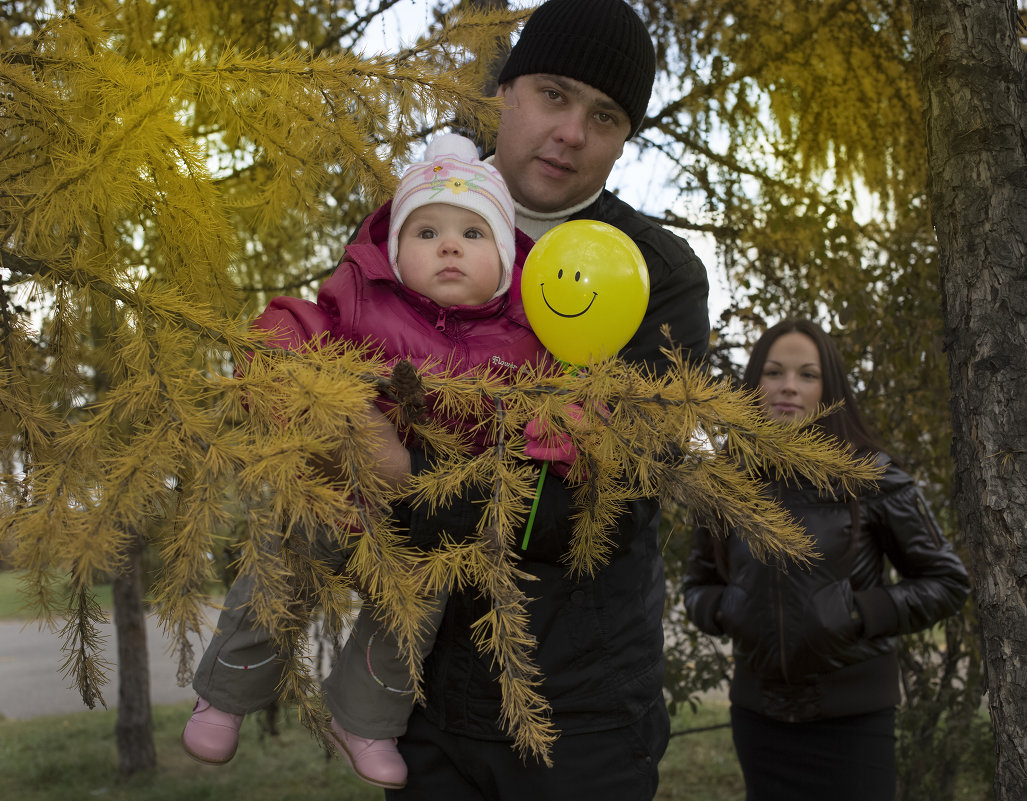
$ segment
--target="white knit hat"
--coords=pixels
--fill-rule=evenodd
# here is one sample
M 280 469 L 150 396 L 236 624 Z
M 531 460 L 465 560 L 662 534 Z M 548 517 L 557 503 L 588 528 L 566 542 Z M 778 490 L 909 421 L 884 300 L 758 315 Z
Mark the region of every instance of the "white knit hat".
M 512 198 L 503 178 L 495 168 L 479 159 L 476 147 L 470 139 L 454 134 L 445 134 L 434 139 L 426 148 L 422 162 L 412 164 L 405 172 L 399 183 L 392 202 L 388 244 L 389 263 L 401 282 L 397 262 L 399 233 L 406 218 L 417 208 L 432 203 L 444 203 L 472 211 L 482 216 L 491 228 L 496 241 L 503 272 L 499 287 L 493 298 L 505 293 L 511 285 L 513 264 L 515 256 L 515 212 Z

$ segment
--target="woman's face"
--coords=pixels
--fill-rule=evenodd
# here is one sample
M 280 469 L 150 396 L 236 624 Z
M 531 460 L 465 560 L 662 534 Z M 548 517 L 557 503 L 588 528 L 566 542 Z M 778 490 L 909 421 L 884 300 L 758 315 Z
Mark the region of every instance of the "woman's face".
M 795 422 L 803 419 L 815 412 L 822 398 L 823 388 L 820 358 L 816 342 L 801 332 L 790 332 L 777 338 L 769 349 L 760 380 L 761 400 L 765 413 L 770 419 L 780 422 Z

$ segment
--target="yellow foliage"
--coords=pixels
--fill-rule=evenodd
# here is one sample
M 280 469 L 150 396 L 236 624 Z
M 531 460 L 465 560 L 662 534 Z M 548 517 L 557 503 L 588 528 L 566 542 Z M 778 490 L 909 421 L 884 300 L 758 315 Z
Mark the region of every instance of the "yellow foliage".
M 116 571 L 126 532 L 154 530 L 150 522 L 162 507 L 173 519 L 174 534 L 159 539 L 164 564 L 155 602 L 168 630 L 182 634 L 199 627 L 216 533 L 225 529 L 228 496 L 238 497 L 245 527 L 239 570 L 256 578 L 255 608 L 258 619 L 286 643 L 299 646 L 309 612 L 295 608 L 296 596 L 316 598 L 336 620 L 348 619 L 350 603 L 337 578 L 318 569 L 309 554 L 315 530 L 334 530 L 342 547 L 350 530 L 361 531 L 348 571 L 353 583 L 379 604 L 408 650 L 422 623 L 425 592 L 448 585 L 475 589 L 493 600 L 492 613 L 477 623 L 475 642 L 502 667 L 504 721 L 522 752 L 544 758 L 553 737 L 527 626 L 525 590 L 516 555 L 538 468 L 524 458 L 522 428 L 535 415 L 568 432 L 581 452 L 578 496 L 581 506 L 567 551 L 568 570 L 594 572 L 609 556 L 610 525 L 626 502 L 653 496 L 725 519 L 762 554 L 802 562 L 810 555 L 806 535 L 761 490 L 759 474 L 802 475 L 823 486 L 851 487 L 874 476 L 871 465 L 853 460 L 811 433 L 766 422 L 753 399 L 714 381 L 674 357 L 675 368 L 655 377 L 617 361 L 597 364 L 580 374 L 544 378 L 528 375 L 507 387 L 485 376 L 421 375 L 426 390 L 457 406 L 482 409 L 483 421 L 500 434 L 495 447 L 476 457 L 457 451 L 430 472 L 419 474 L 410 492 L 416 502 L 436 504 L 468 483 L 492 488 L 475 540 L 425 553 L 408 548 L 385 514 L 397 500 L 376 477 L 368 458 L 377 443 L 362 423 L 369 403 L 389 374 L 383 365 L 358 348 L 334 347 L 301 355 L 267 351 L 252 343 L 257 352 L 245 377 L 234 381 L 202 374 L 183 361 L 172 371 L 143 363 L 82 421 L 66 423 L 55 449 L 60 461 L 38 465 L 18 482 L 29 500 L 4 521 L 4 531 L 18 543 L 14 561 L 44 581 L 55 566 L 70 572 L 77 586 L 87 587 L 102 571 Z M 340 461 L 342 478 L 333 483 L 310 465 L 328 457 Z M 567 401 L 586 409 L 584 425 L 566 417 Z M 417 429 L 429 446 L 439 448 L 429 427 Z M 313 686 L 312 679 L 289 675 L 295 686 Z M 250 414 L 236 417 L 244 399 Z
M 777 161 L 783 174 L 793 181 L 818 180 L 829 174 L 838 184 L 858 178 L 871 192 L 904 198 L 909 187 L 923 186 L 923 136 L 920 123 L 919 70 L 911 51 L 909 7 L 893 0 L 832 0 L 815 4 L 800 0 L 742 0 L 727 7 L 717 0 L 698 0 L 685 4 L 668 4 L 667 14 L 678 14 L 675 35 L 694 41 L 680 46 L 695 59 L 690 69 L 710 58 L 705 86 L 694 87 L 688 104 L 704 114 L 715 108 L 742 153 L 748 148 L 755 162 Z
M 372 352 L 339 346 L 299 355 L 270 350 L 249 331 L 237 279 L 256 252 L 278 252 L 274 237 L 316 239 L 331 234 L 320 222 L 348 185 L 378 199 L 388 192 L 418 128 L 473 118 L 487 135 L 495 124 L 497 104 L 470 89 L 518 15 L 501 13 L 462 16 L 400 55 L 268 48 L 228 4 L 173 2 L 159 24 L 146 2 L 89 6 L 53 17 L 34 37 L 0 56 L 4 128 L 0 147 L 0 413 L 4 510 L 0 534 L 13 564 L 27 571 L 26 595 L 47 622 L 63 616 L 67 669 L 89 704 L 103 700 L 92 582 L 120 570 L 129 545 L 142 535 L 162 556 L 153 600 L 165 628 L 178 639 L 183 681 L 192 666 L 186 635 L 202 628 L 213 555 L 229 542 L 239 546 L 238 569 L 257 583 L 253 609 L 290 655 L 282 692 L 313 726 L 323 719 L 316 679 L 304 654 L 311 601 L 336 628 L 352 617 L 352 588 L 360 588 L 392 623 L 418 683 L 413 647 L 431 594 L 447 586 L 473 589 L 491 600 L 491 611 L 474 627 L 475 642 L 500 668 L 503 724 L 522 754 L 546 760 L 554 737 L 525 610 L 531 578 L 518 569 L 517 553 L 539 470 L 524 454 L 523 426 L 535 416 L 569 433 L 582 457 L 571 474 L 579 507 L 565 554 L 567 571 L 592 574 L 609 558 L 613 520 L 634 499 L 657 498 L 720 517 L 745 535 L 759 554 L 801 561 L 811 556 L 805 535 L 761 490 L 759 473 L 804 475 L 824 487 L 872 479 L 872 470 L 806 432 L 763 421 L 752 399 L 688 367 L 671 351 L 673 369 L 658 377 L 614 360 L 559 378 L 526 372 L 506 386 L 485 375 L 421 374 L 442 407 L 473 416 L 496 444 L 478 456 L 432 421 L 396 424 L 445 457 L 413 482 L 408 498 L 394 497 L 374 472 L 375 435 L 364 423 L 370 405 L 392 373 Z M 477 537 L 423 552 L 409 548 L 387 512 L 397 502 L 438 505 L 470 486 L 487 490 Z M 318 531 L 353 549 L 346 576 L 336 576 L 313 554 Z M 341 465 L 340 477 L 328 479 L 316 466 L 330 460 Z M 29 308 L 18 308 L 6 285 L 20 285 Z M 567 402 L 585 409 L 582 422 L 567 418 Z M 228 375 L 253 354 L 242 379 Z M 70 580 L 70 597 L 56 595 L 56 586 Z M 453 48 L 474 52 L 459 64 Z

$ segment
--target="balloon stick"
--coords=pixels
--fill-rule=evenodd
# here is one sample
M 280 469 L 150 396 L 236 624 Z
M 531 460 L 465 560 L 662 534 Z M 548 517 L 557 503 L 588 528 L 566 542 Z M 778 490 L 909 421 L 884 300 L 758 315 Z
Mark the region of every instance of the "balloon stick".
M 549 462 L 545 460 L 542 464 L 539 478 L 533 502 L 521 547 L 523 551 L 526 550 L 529 540 L 541 494 L 543 485 L 546 475 Z

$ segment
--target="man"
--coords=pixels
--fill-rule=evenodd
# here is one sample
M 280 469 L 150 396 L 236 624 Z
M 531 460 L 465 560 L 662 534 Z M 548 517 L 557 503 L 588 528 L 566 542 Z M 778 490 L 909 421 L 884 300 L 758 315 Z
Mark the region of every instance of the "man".
M 519 758 L 499 724 L 500 689 L 491 660 L 478 654 L 470 636 L 471 625 L 488 611 L 487 602 L 468 592 L 452 595 L 435 646 L 424 665 L 425 709 L 416 709 L 398 746 L 409 768 L 407 788 L 385 792 L 394 801 L 525 801 L 565 801 L 569 799 L 652 799 L 658 782 L 657 768 L 670 732 L 662 691 L 664 574 L 657 533 L 660 512 L 655 500 L 635 503 L 618 523 L 616 553 L 595 578 L 569 576 L 560 560 L 569 542 L 573 512 L 570 493 L 557 478 L 545 482 L 529 545 L 517 567 L 538 579 L 526 586 L 531 630 L 537 640 L 536 661 L 544 676 L 541 691 L 551 704 L 553 723 L 561 733 L 552 750 L 553 768 Z M 658 370 L 667 364 L 659 349 L 667 343 L 660 326 L 669 325 L 673 342 L 687 349 L 693 362 L 704 357 L 709 333 L 707 272 L 688 245 L 603 189 L 627 139 L 637 132 L 645 116 L 655 73 L 655 49 L 642 21 L 623 0 L 547 0 L 530 18 L 499 77 L 499 95 L 506 101 L 492 162 L 507 182 L 517 205 L 517 226 L 534 238 L 567 219 L 598 219 L 619 228 L 637 242 L 650 274 L 650 302 L 639 330 L 620 355 Z M 467 498 L 433 514 L 422 508 L 411 510 L 411 537 L 443 529 L 456 538 L 473 536 L 481 508 Z M 432 456 L 414 450 L 408 457 L 414 473 L 428 466 Z
M 615 226 L 633 238 L 643 253 L 650 271 L 651 297 L 646 319 L 621 356 L 658 365 L 664 361 L 658 349 L 666 343 L 659 331 L 662 322 L 671 324 L 675 343 L 689 350 L 694 361 L 706 354 L 709 331 L 707 272 L 686 243 L 645 218 L 603 188 L 628 138 L 636 134 L 644 119 L 655 72 L 655 55 L 649 34 L 635 12 L 625 2 L 580 0 L 549 0 L 531 16 L 500 75 L 498 95 L 506 101 L 492 160 L 508 184 L 516 203 L 518 227 L 534 239 L 567 219 L 597 219 Z

